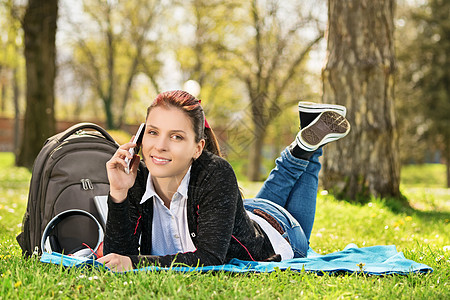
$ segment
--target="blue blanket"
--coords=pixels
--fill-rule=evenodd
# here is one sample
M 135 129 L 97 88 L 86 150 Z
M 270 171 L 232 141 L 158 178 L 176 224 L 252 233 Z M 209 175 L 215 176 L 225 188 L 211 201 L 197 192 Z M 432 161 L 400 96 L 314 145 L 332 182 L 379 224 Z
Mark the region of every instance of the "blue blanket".
M 171 268 L 164 268 L 152 266 L 133 270 L 134 272 L 143 271 L 161 271 L 170 269 L 174 271 L 185 272 L 190 272 L 195 271 L 199 272 L 218 271 L 233 272 L 237 273 L 254 272 L 260 273 L 265 272 L 272 272 L 276 270 L 286 270 L 312 272 L 320 274 L 326 272 L 330 273 L 343 272 L 361 272 L 372 275 L 378 275 L 399 274 L 403 275 L 411 273 L 426 273 L 434 271 L 431 267 L 405 258 L 402 252 L 397 252 L 395 245 L 385 246 L 376 246 L 360 248 L 353 244 L 349 244 L 344 250 L 324 255 L 317 254 L 311 248 L 307 258 L 298 258 L 287 260 L 280 262 L 256 262 L 233 259 L 226 264 L 217 266 L 193 267 L 174 266 Z M 44 253 L 41 258 L 41 262 L 62 265 L 68 267 L 82 267 L 88 265 L 98 267 L 104 266 L 92 259 L 68 256 L 57 253 Z

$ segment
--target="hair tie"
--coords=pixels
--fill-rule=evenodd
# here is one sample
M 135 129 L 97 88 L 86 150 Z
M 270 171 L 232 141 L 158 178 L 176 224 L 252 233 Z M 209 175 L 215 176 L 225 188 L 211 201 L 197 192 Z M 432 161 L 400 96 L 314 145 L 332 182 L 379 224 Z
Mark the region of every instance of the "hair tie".
M 211 128 L 209 124 L 206 119 L 206 117 L 204 113 L 204 110 L 203 112 L 205 121 L 204 124 L 205 128 L 211 129 Z M 199 104 L 201 104 L 201 100 L 200 99 L 198 100 Z
M 205 117 L 205 128 L 211 129 L 211 128 L 206 119 Z

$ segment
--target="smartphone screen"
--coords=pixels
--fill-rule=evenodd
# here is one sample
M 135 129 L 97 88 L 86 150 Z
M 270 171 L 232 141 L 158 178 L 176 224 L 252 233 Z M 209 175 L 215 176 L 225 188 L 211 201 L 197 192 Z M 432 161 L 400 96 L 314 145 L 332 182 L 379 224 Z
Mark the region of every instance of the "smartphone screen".
M 126 173 L 129 174 L 130 168 L 131 164 L 132 165 L 134 158 L 134 154 L 138 154 L 139 153 L 142 142 L 143 137 L 145 130 L 145 123 L 141 123 L 143 124 L 140 124 L 139 128 L 134 137 L 133 142 L 134 143 L 136 144 L 136 147 L 132 148 L 129 149 L 130 154 L 133 156 L 133 159 L 131 159 L 125 158 L 125 162 L 127 163 L 127 167 L 125 170 Z

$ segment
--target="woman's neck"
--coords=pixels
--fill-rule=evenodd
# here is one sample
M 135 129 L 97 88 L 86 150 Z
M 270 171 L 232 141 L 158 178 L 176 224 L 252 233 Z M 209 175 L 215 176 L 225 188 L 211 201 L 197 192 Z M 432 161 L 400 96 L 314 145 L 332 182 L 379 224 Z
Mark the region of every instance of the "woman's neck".
M 170 209 L 170 204 L 174 194 L 176 193 L 178 189 L 185 174 L 179 178 L 178 177 L 158 178 L 152 177 L 152 181 L 155 191 L 158 195 L 163 201 L 165 206 Z

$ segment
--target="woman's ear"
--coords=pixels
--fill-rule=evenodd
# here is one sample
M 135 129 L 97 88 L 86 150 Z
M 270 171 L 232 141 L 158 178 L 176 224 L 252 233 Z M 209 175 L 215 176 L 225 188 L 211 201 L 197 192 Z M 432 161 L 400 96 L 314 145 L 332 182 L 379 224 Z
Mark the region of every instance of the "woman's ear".
M 201 155 L 206 143 L 205 139 L 201 139 L 198 143 L 197 146 L 196 151 L 195 151 L 193 159 L 195 160 Z

